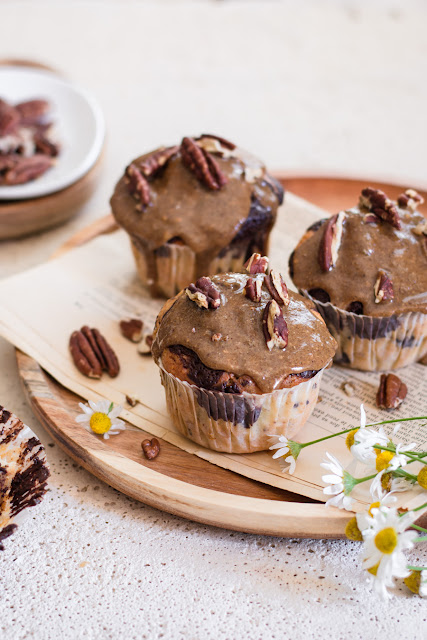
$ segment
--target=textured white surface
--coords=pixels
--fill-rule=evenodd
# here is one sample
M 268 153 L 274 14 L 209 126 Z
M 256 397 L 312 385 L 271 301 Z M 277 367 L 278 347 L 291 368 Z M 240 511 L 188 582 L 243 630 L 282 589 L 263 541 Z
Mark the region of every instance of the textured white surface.
M 0 244 L 0 277 L 40 262 L 77 229 L 108 210 L 108 199 L 113 183 L 129 158 L 162 142 L 172 143 L 185 133 L 215 130 L 256 152 L 273 168 L 380 175 L 425 186 L 427 40 L 425 36 L 427 9 L 424 2 L 289 1 L 283 2 L 198 2 L 194 4 L 156 2 L 0 3 L 1 56 L 30 57 L 50 63 L 95 93 L 106 115 L 109 137 L 103 177 L 98 192 L 84 208 L 81 216 L 62 228 L 31 239 Z M 45 444 L 52 469 L 49 495 L 20 530 L 8 541 L 0 559 L 0 640 L 24 639 L 125 638 L 323 639 L 421 638 L 426 627 L 426 603 L 401 590 L 391 604 L 379 602 L 366 591 L 357 556 L 358 546 L 349 542 L 284 540 L 233 533 L 186 522 L 130 500 L 90 476 L 51 443 L 22 396 L 12 348 L 0 340 L 0 401 L 31 426 Z

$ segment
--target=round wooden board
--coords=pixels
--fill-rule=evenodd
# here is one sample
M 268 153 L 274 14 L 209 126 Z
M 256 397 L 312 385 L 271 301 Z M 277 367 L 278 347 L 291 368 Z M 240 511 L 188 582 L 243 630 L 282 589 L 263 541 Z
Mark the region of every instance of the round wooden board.
M 36 414 L 57 444 L 77 462 L 97 477 L 123 493 L 156 508 L 202 523 L 243 532 L 302 538 L 343 538 L 345 526 L 350 516 L 347 512 L 325 506 L 307 498 L 254 481 L 216 466 L 161 440 L 161 454 L 151 462 L 142 457 L 140 444 L 149 434 L 129 425 L 124 433 L 106 441 L 75 427 L 75 416 L 79 413 L 77 396 L 60 385 L 52 378 L 29 356 L 17 351 L 18 370 L 27 395 Z M 281 174 L 276 176 L 284 183 L 289 191 L 333 212 L 355 202 L 362 187 L 371 182 L 353 180 L 313 178 L 287 178 Z M 58 251 L 57 255 L 85 243 L 100 234 L 113 231 L 117 228 L 111 215 L 106 216 L 77 234 Z M 373 186 L 383 187 L 394 196 L 402 192 L 403 187 L 391 187 L 374 183 Z
M 13 239 L 22 237 L 54 227 L 64 223 L 76 214 L 93 193 L 97 185 L 103 156 L 102 151 L 96 162 L 84 176 L 69 186 L 56 192 L 37 198 L 18 200 L 0 200 L 0 240 Z M 0 65 L 24 67 L 30 67 L 58 73 L 55 69 L 35 61 L 16 59 L 0 59 Z

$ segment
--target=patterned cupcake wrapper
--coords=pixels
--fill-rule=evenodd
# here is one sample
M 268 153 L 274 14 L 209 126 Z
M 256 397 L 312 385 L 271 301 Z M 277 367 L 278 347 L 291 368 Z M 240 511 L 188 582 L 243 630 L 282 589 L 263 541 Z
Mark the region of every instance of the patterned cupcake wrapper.
M 292 437 L 299 431 L 311 414 L 317 401 L 320 383 L 325 368 L 321 370 L 312 378 L 300 383 L 294 387 L 277 390 L 266 394 L 231 394 L 218 391 L 206 390 L 182 381 L 169 373 L 160 365 L 161 379 L 165 389 L 168 410 L 176 428 L 186 437 L 202 446 L 218 451 L 232 453 L 249 453 L 268 449 L 271 444 L 270 436 L 277 435 Z
M 301 294 L 313 301 L 331 333 L 338 343 L 338 348 L 333 360 L 338 364 L 356 369 L 368 371 L 390 371 L 406 366 L 423 359 L 427 356 L 427 313 L 417 312 L 409 312 L 388 317 L 375 317 L 355 314 L 340 309 L 329 303 L 323 303 L 311 297 L 306 290 L 300 290 Z
M 2 541 L 11 535 L 27 514 L 27 508 L 36 505 L 41 499 L 46 491 L 46 481 L 50 474 L 46 460 L 44 448 L 33 432 L 14 415 L 0 406 L 0 551 L 3 547 Z
M 170 298 L 196 280 L 201 274 L 196 274 L 197 260 L 196 253 L 187 246 L 170 243 L 164 251 L 160 250 L 154 256 L 157 278 L 156 282 L 149 281 L 146 258 L 143 252 L 131 241 L 132 249 L 140 279 L 144 284 L 153 288 L 157 294 Z M 247 254 L 246 247 L 239 247 L 229 248 L 212 260 L 204 275 L 214 275 L 218 273 L 241 271 Z

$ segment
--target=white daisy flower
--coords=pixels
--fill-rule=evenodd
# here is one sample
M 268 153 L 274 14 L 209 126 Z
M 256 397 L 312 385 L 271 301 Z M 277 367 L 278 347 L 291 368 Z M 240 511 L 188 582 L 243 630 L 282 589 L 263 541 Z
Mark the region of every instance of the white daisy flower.
M 271 450 L 276 450 L 272 457 L 275 459 L 279 458 L 279 463 L 283 472 L 292 475 L 295 471 L 296 465 L 296 461 L 301 450 L 303 448 L 301 444 L 291 440 L 282 435 L 278 436 L 269 436 L 278 440 L 268 448 Z
M 358 461 L 370 466 L 375 466 L 375 463 L 377 455 L 374 446 L 379 445 L 385 447 L 389 445 L 389 439 L 382 426 L 378 431 L 364 427 L 358 430 L 354 437 L 355 441 L 351 448 L 351 453 Z
M 414 570 L 410 572 L 409 576 L 404 579 L 404 582 L 409 589 L 414 593 L 422 597 L 427 597 L 427 570 L 423 569 L 424 570 Z
M 326 506 L 333 506 L 350 510 L 355 500 L 349 496 L 356 483 L 355 478 L 348 473 L 334 456 L 326 452 L 326 455 L 329 461 L 322 462 L 320 466 L 332 473 L 322 476 L 322 481 L 331 486 L 326 486 L 323 491 L 324 494 L 334 496 L 326 501 Z
M 379 472 L 373 480 L 370 486 L 370 491 L 371 495 L 374 500 L 382 500 L 387 495 L 391 493 L 405 491 L 411 488 L 412 484 L 403 478 L 393 478 L 388 474 L 385 479 L 384 476 L 388 472 L 384 469 L 380 472 Z
M 388 469 L 391 470 L 396 470 L 397 468 L 405 466 L 409 461 L 410 463 L 410 458 L 404 455 L 404 451 L 411 451 L 415 449 L 417 445 L 413 443 L 406 445 L 399 443 L 396 447 L 395 453 L 393 457 L 390 461 Z
M 77 416 L 75 420 L 84 426 L 87 430 L 103 436 L 104 439 L 108 439 L 112 435 L 117 435 L 120 431 L 125 429 L 125 424 L 122 420 L 118 418 L 123 408 L 119 405 L 114 408 L 114 403 L 109 403 L 106 399 L 97 403 L 89 401 L 89 406 L 79 403 L 80 408 L 83 410 L 83 413 Z
M 386 589 L 394 585 L 393 577 L 404 578 L 411 574 L 407 567 L 407 560 L 403 551 L 412 549 L 417 536 L 416 532 L 407 530 L 417 517 L 412 511 L 399 516 L 396 507 L 379 506 L 381 507 L 372 509 L 372 516 L 367 518 L 367 514 L 356 514 L 357 523 L 363 537 L 364 547 L 362 554 L 363 560 L 363 567 L 370 575 L 369 579 L 375 591 L 383 597 L 390 597 Z

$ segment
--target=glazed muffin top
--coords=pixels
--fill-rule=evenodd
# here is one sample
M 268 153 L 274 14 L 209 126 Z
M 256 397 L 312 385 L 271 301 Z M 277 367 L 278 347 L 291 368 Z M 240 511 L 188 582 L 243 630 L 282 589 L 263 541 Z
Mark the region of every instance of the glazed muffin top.
M 266 393 L 301 382 L 329 364 L 335 352 L 336 343 L 310 301 L 287 289 L 280 274 L 272 270 L 266 274 L 268 259 L 255 253 L 247 262 L 247 273 L 227 273 L 208 278 L 203 277 L 166 303 L 157 320 L 152 351 L 156 362 L 182 379 L 181 372 L 172 371 L 164 356 L 171 353 L 180 356 L 184 367 L 193 369 L 193 375 L 187 380 L 207 388 L 215 388 L 234 393 L 245 391 L 253 393 Z M 219 374 L 219 386 L 206 381 L 206 372 L 202 368 L 208 368 L 210 375 Z M 199 369 L 199 378 L 194 370 Z
M 388 198 L 384 192 L 368 187 L 362 191 L 358 206 L 316 223 L 309 228 L 291 256 L 289 264 L 291 277 L 298 288 L 322 302 L 330 302 L 341 309 L 361 315 L 384 317 L 411 311 L 427 312 L 427 221 L 417 210 L 417 206 L 423 203 L 423 198 L 413 190 L 408 190 L 394 202 Z
M 198 138 L 185 137 L 180 145 L 160 149 L 137 158 L 128 166 L 124 175 L 117 184 L 111 200 L 112 211 L 117 221 L 130 235 L 142 240 L 149 250 L 154 250 L 171 241 L 183 242 L 197 253 L 206 251 L 216 255 L 233 240 L 247 220 L 250 211 L 254 223 L 259 212 L 257 205 L 271 214 L 270 227 L 274 222 L 278 205 L 283 201 L 283 189 L 267 172 L 262 162 L 224 139 L 213 135 L 204 134 Z

